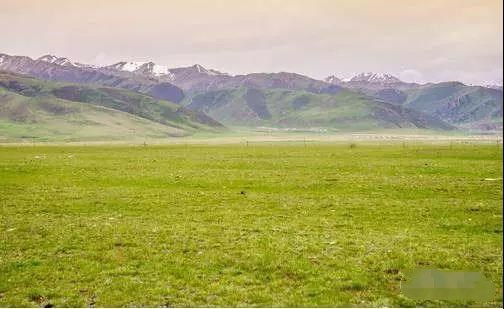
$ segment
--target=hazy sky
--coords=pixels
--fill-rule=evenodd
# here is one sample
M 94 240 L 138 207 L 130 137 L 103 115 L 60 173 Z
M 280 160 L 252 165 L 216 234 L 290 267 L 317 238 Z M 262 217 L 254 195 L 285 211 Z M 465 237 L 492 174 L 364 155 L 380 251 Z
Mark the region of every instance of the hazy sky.
M 258 0 L 18 0 L 0 0 L 0 52 L 37 57 L 47 53 L 68 57 L 76 61 L 95 64 L 109 64 L 121 61 L 151 61 L 173 67 L 197 64 L 229 73 L 268 72 L 288 71 L 302 73 L 319 79 L 333 74 L 344 78 L 363 71 L 388 72 L 408 81 L 427 81 L 458 80 L 468 83 L 502 83 L 503 51 L 502 0 Z

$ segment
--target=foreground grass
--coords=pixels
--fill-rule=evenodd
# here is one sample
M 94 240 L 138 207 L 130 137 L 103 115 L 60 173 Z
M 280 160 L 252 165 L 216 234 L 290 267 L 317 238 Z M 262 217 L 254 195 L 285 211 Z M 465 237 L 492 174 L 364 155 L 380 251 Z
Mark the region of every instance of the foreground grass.
M 502 306 L 502 149 L 494 145 L 359 145 L 355 147 L 331 144 L 271 144 L 211 146 L 182 145 L 135 147 L 0 147 L 0 306 L 263 306 Z M 399 286 L 405 271 L 417 267 L 481 271 L 497 286 L 495 298 L 491 303 L 417 302 L 402 296 Z

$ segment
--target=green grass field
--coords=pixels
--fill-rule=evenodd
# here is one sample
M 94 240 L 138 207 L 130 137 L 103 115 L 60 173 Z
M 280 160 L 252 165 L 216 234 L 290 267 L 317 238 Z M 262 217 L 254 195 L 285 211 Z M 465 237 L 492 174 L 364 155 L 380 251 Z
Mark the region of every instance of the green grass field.
M 334 143 L 250 143 L 247 147 L 243 144 L 215 145 L 115 146 L 0 146 L 0 306 L 379 306 L 502 306 L 502 146 L 469 144 L 431 145 L 418 143 L 389 145 Z M 480 271 L 496 285 L 495 299 L 489 303 L 414 301 L 401 294 L 399 284 L 406 279 L 404 272 L 419 267 Z

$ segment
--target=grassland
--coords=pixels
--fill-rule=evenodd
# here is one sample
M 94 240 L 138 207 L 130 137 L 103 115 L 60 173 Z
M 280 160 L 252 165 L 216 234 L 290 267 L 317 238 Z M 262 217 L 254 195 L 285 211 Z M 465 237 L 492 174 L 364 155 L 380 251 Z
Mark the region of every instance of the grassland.
M 373 306 L 502 306 L 502 146 L 469 144 L 423 144 L 419 142 L 413 144 L 261 143 L 218 145 L 112 146 L 45 146 L 0 146 L 0 306 Z M 414 301 L 402 295 L 399 286 L 406 270 L 419 267 L 480 271 L 496 285 L 495 299 L 487 303 Z

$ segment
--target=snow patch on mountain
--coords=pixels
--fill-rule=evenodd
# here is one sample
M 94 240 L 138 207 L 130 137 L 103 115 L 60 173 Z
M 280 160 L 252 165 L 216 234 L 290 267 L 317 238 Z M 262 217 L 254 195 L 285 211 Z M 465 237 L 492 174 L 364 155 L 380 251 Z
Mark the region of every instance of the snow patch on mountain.
M 162 77 L 166 78 L 170 80 L 174 80 L 175 77 L 173 73 L 169 70 L 167 66 L 162 65 L 158 65 L 152 62 L 148 62 L 140 66 L 135 72 L 145 74 L 152 75 L 158 77 Z
M 132 73 L 162 78 L 166 80 L 174 81 L 181 72 L 186 72 L 190 74 L 201 74 L 213 76 L 229 76 L 229 74 L 210 69 L 207 69 L 202 66 L 198 64 L 189 67 L 173 68 L 168 68 L 168 66 L 155 64 L 154 62 L 123 62 L 125 61 L 104 67 L 116 70 L 132 72 Z
M 53 63 L 58 59 L 58 57 L 51 55 L 44 55 L 37 59 L 38 61 L 42 61 L 46 62 Z
M 497 90 L 501 90 L 502 92 L 503 88 L 503 85 L 493 84 L 487 84 L 483 85 L 483 87 L 492 89 Z M 1 64 L 1 60 L 0 62 Z
M 154 64 L 152 68 L 152 72 L 153 74 L 158 76 L 161 75 L 165 75 L 170 73 L 167 66 L 159 65 Z
M 135 71 L 141 66 L 147 62 L 126 62 L 122 65 L 121 69 L 125 71 L 133 72 Z
M 361 73 L 350 78 L 340 78 L 335 75 L 328 76 L 324 81 L 333 84 L 343 84 L 351 82 L 364 82 L 371 83 L 384 84 L 401 83 L 402 81 L 396 77 L 392 75 L 384 73 L 376 73 L 368 72 L 366 73 Z
M 73 62 L 67 58 L 63 57 L 59 57 L 52 55 L 45 55 L 41 57 L 36 60 L 45 62 L 62 66 L 85 67 L 91 67 L 86 65 L 74 62 Z
M 350 79 L 350 82 L 361 82 L 380 83 L 400 83 L 401 81 L 396 77 L 389 74 L 383 73 L 378 73 L 368 72 L 366 73 L 362 73 L 355 76 Z
M 197 72 L 203 74 L 212 75 L 210 76 L 224 75 L 228 75 L 230 74 L 220 72 L 216 70 L 211 69 L 207 69 L 202 66 L 198 64 L 195 64 L 192 68 L 196 69 Z
M 148 62 L 126 62 L 122 61 L 124 62 L 119 62 L 109 66 L 107 67 L 112 68 L 117 70 L 124 71 L 133 72 L 137 70 L 143 65 L 147 63 Z

